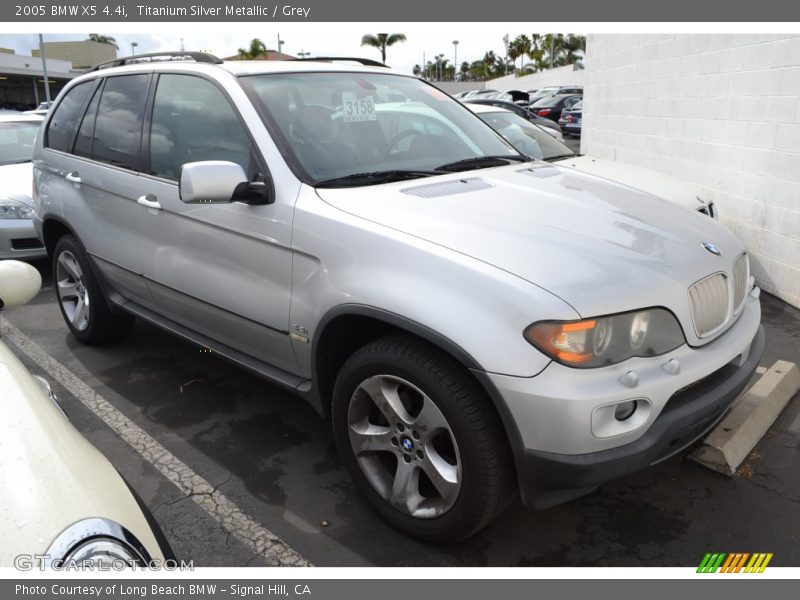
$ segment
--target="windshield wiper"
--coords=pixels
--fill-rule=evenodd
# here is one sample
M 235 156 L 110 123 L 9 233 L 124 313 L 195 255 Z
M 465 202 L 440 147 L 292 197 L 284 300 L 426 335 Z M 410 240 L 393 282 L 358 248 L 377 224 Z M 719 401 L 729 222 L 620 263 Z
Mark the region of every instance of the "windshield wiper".
M 386 170 L 370 172 L 357 173 L 316 182 L 315 187 L 349 187 L 359 185 L 372 185 L 438 175 L 442 174 L 436 171 L 420 170 Z
M 463 159 L 437 167 L 435 171 L 446 172 L 461 171 L 507 165 L 512 161 L 523 162 L 528 162 L 529 160 L 525 155 L 494 155 L 492 156 L 486 156 Z
M 542 159 L 548 162 L 552 162 L 554 161 L 572 158 L 575 158 L 580 155 L 578 155 L 573 153 L 571 154 L 564 154 L 552 156 Z

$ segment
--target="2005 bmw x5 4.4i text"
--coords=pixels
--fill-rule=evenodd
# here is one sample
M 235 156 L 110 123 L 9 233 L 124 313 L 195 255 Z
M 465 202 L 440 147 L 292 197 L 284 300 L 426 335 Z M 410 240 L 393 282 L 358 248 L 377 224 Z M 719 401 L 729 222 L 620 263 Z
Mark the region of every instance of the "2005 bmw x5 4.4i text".
M 139 56 L 101 65 L 65 86 L 34 148 L 35 225 L 52 259 L 59 303 L 68 326 L 77 339 L 91 345 L 124 335 L 136 316 L 203 345 L 307 399 L 331 421 L 339 451 L 358 487 L 382 516 L 409 534 L 435 542 L 463 539 L 492 521 L 519 491 L 525 505 L 543 508 L 586 494 L 602 483 L 665 459 L 700 437 L 721 418 L 754 370 L 764 348 L 759 299 L 743 244 L 718 222 L 635 189 L 565 167 L 524 158 L 470 110 L 426 82 L 380 67 L 333 61 L 225 62 L 203 53 L 180 53 L 176 56 Z

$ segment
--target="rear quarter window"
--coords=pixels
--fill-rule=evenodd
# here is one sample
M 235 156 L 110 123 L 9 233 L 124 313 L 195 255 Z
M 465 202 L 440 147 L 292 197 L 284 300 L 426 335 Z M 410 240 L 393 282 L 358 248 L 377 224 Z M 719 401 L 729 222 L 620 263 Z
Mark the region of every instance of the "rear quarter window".
M 93 80 L 78 84 L 69 90 L 56 108 L 54 113 L 48 124 L 45 139 L 45 144 L 48 148 L 68 152 L 71 138 L 74 131 L 77 117 L 92 86 Z

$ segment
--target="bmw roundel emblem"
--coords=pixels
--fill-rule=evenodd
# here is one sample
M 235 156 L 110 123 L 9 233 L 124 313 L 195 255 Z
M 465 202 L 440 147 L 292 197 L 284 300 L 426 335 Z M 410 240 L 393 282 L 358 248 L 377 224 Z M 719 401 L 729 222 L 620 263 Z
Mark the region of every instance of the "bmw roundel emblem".
M 720 256 L 721 256 L 721 252 L 719 248 L 712 243 L 708 242 L 702 242 L 702 246 L 709 252 L 715 255 Z
M 414 447 L 413 443 L 408 437 L 404 437 L 401 441 L 402 446 L 405 451 L 409 452 L 413 451 Z

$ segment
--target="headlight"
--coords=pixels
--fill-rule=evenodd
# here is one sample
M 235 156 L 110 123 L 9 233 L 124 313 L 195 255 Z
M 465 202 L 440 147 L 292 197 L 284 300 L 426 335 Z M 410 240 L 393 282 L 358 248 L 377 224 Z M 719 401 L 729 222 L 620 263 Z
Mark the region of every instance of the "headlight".
M 0 198 L 0 219 L 30 219 L 33 213 L 33 209 L 29 206 L 21 202 L 8 198 Z
M 43 562 L 44 566 L 59 569 L 68 569 L 85 564 L 89 566 L 106 566 L 110 567 L 125 566 L 133 567 L 147 565 L 152 558 L 136 537 L 129 531 L 114 521 L 101 518 L 88 518 L 73 524 L 59 535 L 47 551 Z
M 618 363 L 633 357 L 646 357 L 664 354 L 684 344 L 685 340 L 679 324 L 671 312 L 661 307 L 577 321 L 543 321 L 532 324 L 523 333 L 526 340 L 538 349 L 560 363 L 577 368 L 589 368 L 606 366 Z

